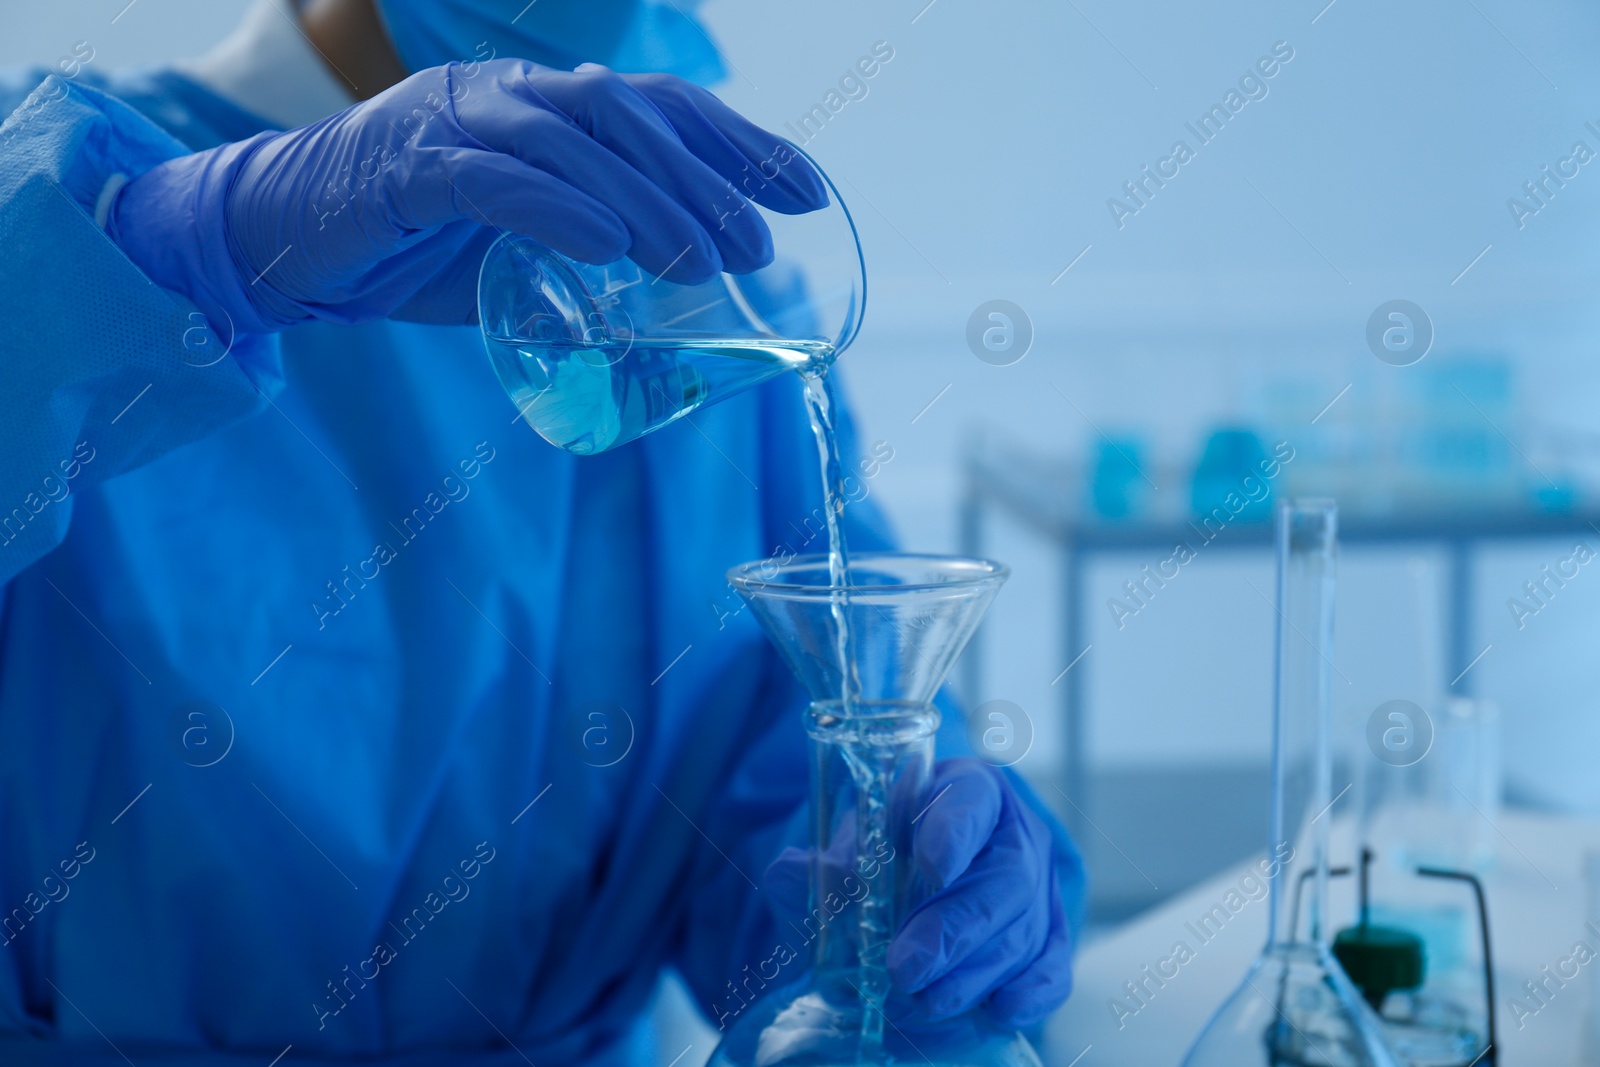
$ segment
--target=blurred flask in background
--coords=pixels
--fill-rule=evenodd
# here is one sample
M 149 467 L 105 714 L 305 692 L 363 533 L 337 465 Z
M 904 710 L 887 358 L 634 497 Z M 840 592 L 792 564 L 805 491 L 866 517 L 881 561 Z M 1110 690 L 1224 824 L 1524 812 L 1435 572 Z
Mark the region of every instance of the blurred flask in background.
M 1191 495 L 1192 514 L 1202 519 L 1221 510 L 1216 516 L 1219 522 L 1241 521 L 1264 523 L 1272 516 L 1273 483 L 1263 475 L 1268 454 L 1260 437 L 1252 430 L 1239 427 L 1223 427 L 1213 431 L 1207 439 L 1193 473 Z
M 1359 760 L 1361 837 L 1388 863 L 1403 870 L 1423 866 L 1482 872 L 1496 861 L 1492 824 L 1501 807 L 1500 715 L 1493 701 L 1449 698 L 1431 714 L 1420 705 L 1400 700 L 1385 702 L 1362 725 L 1371 756 Z
M 1147 508 L 1150 486 L 1144 473 L 1147 460 L 1143 440 L 1130 435 L 1115 438 L 1102 437 L 1096 446 L 1089 476 L 1090 503 L 1093 514 L 1102 519 L 1111 521 L 1136 520 L 1142 517 Z

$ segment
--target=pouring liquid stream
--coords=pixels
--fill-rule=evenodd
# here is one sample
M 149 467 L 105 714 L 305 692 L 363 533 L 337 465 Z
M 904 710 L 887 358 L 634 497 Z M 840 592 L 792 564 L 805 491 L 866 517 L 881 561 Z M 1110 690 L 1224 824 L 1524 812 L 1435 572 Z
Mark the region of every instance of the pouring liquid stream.
M 818 445 L 829 546 L 829 572 L 832 610 L 836 633 L 835 653 L 841 669 L 841 715 L 847 718 L 856 714 L 862 697 L 849 616 L 849 554 L 842 526 L 845 503 L 844 473 L 833 419 L 839 404 L 824 362 L 800 369 L 808 414 Z M 872 884 L 860 902 L 857 986 L 863 1000 L 858 1060 L 862 1063 L 880 1062 L 885 1020 L 884 1009 L 890 986 L 886 954 L 891 935 L 893 885 Z M 855 781 L 857 797 L 856 842 L 858 869 L 866 869 L 890 838 L 889 794 L 892 760 L 869 741 L 845 742 L 841 749 Z

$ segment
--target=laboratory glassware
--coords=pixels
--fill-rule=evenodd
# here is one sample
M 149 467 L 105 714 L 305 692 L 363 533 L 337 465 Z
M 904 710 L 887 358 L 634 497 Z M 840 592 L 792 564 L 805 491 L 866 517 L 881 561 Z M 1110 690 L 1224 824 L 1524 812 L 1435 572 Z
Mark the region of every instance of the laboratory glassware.
M 1217 1009 L 1184 1058 L 1184 1067 L 1400 1067 L 1383 1042 L 1381 1024 L 1331 954 L 1327 924 L 1328 834 L 1332 767 L 1330 708 L 1333 665 L 1333 616 L 1337 546 L 1337 505 L 1331 500 L 1306 499 L 1281 502 L 1276 513 L 1277 581 L 1271 814 L 1267 851 L 1276 867 L 1270 878 L 1268 941 L 1235 992 Z M 1308 934 L 1299 937 L 1291 900 L 1303 872 L 1309 872 Z
M 1430 782 L 1432 806 L 1449 813 L 1444 833 L 1435 839 L 1433 849 L 1418 841 L 1411 850 L 1416 864 L 1483 870 L 1491 866 L 1496 852 L 1492 828 L 1499 816 L 1503 790 L 1499 709 L 1493 702 L 1481 699 L 1453 698 L 1446 702 L 1436 730 L 1437 757 Z
M 737 999 L 714 1009 L 725 1032 L 712 1067 L 835 1067 L 892 1064 L 944 1067 L 1038 1067 L 1040 1060 L 1024 1038 L 989 1021 L 979 1010 L 935 1027 L 901 1018 L 887 998 L 887 941 L 927 888 L 914 873 L 910 851 L 913 822 L 927 805 L 939 711 L 931 701 L 1009 572 L 997 563 L 969 558 L 893 553 L 862 553 L 851 556 L 848 588 L 833 585 L 825 555 L 750 562 L 729 570 L 729 579 L 809 696 L 811 880 L 809 912 L 781 927 L 784 941 L 772 956 L 747 969 L 730 989 Z M 845 676 L 838 651 L 841 617 L 851 636 L 851 706 L 844 706 Z
M 1357 923 L 1338 932 L 1332 950 L 1348 976 L 1380 1018 L 1386 1045 L 1404 1067 L 1493 1067 L 1498 1057 L 1494 1013 L 1494 980 L 1486 896 L 1480 880 L 1470 872 L 1421 866 L 1375 891 L 1370 880 L 1375 853 L 1365 846 L 1360 853 Z M 1469 886 L 1476 912 L 1472 939 L 1478 942 L 1478 959 L 1474 966 L 1459 945 L 1458 909 L 1421 908 L 1416 900 L 1420 886 Z M 1299 879 L 1292 915 L 1298 916 L 1300 893 L 1309 871 Z M 1351 867 L 1330 867 L 1329 878 L 1351 875 Z
M 1355 708 L 1358 718 L 1348 736 L 1356 759 L 1356 802 L 1361 840 L 1392 868 L 1409 870 L 1419 865 L 1484 871 L 1494 864 L 1496 849 L 1491 825 L 1501 805 L 1498 710 L 1492 702 L 1453 697 L 1426 708 L 1404 700 L 1386 701 L 1375 709 Z M 1384 745 L 1363 735 L 1398 738 L 1413 751 L 1384 752 L 1392 758 L 1375 758 L 1366 752 L 1369 744 Z M 1369 717 L 1382 720 L 1370 726 Z
M 814 371 L 826 368 L 853 340 L 863 315 L 866 292 L 864 265 L 853 221 L 836 188 L 808 156 L 796 149 L 761 166 L 812 168 L 827 189 L 828 206 L 805 214 L 786 216 L 729 191 L 731 210 L 756 212 L 771 232 L 775 259 L 767 266 L 747 274 L 722 273 L 700 284 L 680 284 L 652 274 L 626 258 L 603 266 L 577 262 L 525 236 L 504 234 L 489 248 L 479 275 L 479 316 L 488 354 L 498 378 L 524 419 L 547 441 L 577 455 L 595 454 L 625 443 L 790 370 Z M 749 192 L 776 173 L 750 173 Z
M 1455 698 L 1437 705 L 1443 712 L 1430 716 L 1421 706 L 1404 701 L 1385 701 L 1351 733 L 1356 758 L 1357 838 L 1360 858 L 1358 904 L 1353 923 L 1337 933 L 1333 952 L 1381 1019 L 1388 1046 L 1407 1067 L 1451 1067 L 1494 1062 L 1492 998 L 1486 911 L 1481 885 L 1471 871 L 1486 868 L 1494 853 L 1478 824 L 1498 806 L 1498 765 L 1492 756 L 1493 706 Z M 1468 882 L 1476 893 L 1475 903 L 1460 891 L 1459 882 Z

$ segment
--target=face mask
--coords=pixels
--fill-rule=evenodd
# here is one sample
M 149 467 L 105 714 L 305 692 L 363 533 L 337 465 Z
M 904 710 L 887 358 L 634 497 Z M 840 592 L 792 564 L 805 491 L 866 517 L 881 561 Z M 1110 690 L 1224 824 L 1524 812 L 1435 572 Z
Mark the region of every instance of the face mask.
M 427 0 L 378 0 L 377 7 L 395 48 L 405 66 L 413 72 L 454 61 L 520 58 L 558 69 L 571 69 L 584 62 L 599 62 L 623 72 L 666 72 L 705 84 L 720 79 L 724 73 L 717 52 L 696 19 L 665 0 Z

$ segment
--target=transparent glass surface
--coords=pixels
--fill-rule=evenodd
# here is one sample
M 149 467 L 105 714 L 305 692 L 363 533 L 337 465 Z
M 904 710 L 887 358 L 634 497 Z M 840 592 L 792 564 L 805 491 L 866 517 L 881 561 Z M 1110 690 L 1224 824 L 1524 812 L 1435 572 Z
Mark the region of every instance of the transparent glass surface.
M 1302 942 L 1270 944 L 1251 966 L 1241 984 L 1219 1008 L 1183 1061 L 1186 1067 L 1403 1067 L 1386 1045 L 1381 1026 L 1323 945 Z
M 1268 854 L 1289 855 L 1273 888 L 1298 886 L 1308 874 L 1305 914 L 1311 942 L 1326 941 L 1328 820 L 1324 817 L 1332 800 L 1331 696 L 1334 665 L 1333 637 L 1337 551 L 1337 509 L 1331 500 L 1305 500 L 1280 503 L 1276 518 L 1277 592 L 1276 596 L 1272 786 Z M 1274 892 L 1271 897 L 1271 941 L 1294 941 L 1297 935 L 1291 892 Z
M 1399 1067 L 1376 1015 L 1348 979 L 1330 951 L 1327 906 L 1329 808 L 1331 804 L 1331 681 L 1334 670 L 1333 619 L 1337 550 L 1337 506 L 1330 500 L 1296 500 L 1280 503 L 1276 518 L 1277 577 L 1272 782 L 1267 853 L 1279 863 L 1270 881 L 1271 927 L 1267 944 L 1237 989 L 1225 1000 L 1192 1045 L 1183 1063 L 1188 1067 Z M 1293 899 L 1304 884 L 1308 935 L 1299 938 Z
M 527 237 L 505 234 L 490 247 L 479 275 L 479 314 L 488 354 L 498 378 L 525 420 L 546 440 L 575 454 L 592 454 L 620 445 L 787 371 L 824 369 L 853 341 L 863 314 L 867 282 L 854 224 L 836 189 L 809 158 L 798 152 L 784 166 L 813 168 L 830 195 L 827 207 L 801 215 L 785 215 L 744 200 L 741 210 L 756 211 L 771 231 L 775 258 L 770 265 L 748 274 L 723 273 L 703 283 L 685 286 L 651 274 L 627 259 L 597 266 L 572 260 Z
M 720 1067 L 811 1067 L 892 1064 L 974 1067 L 1040 1067 L 1039 1057 L 1020 1034 L 999 1028 L 979 1011 L 935 1025 L 920 1021 L 890 995 L 884 955 L 900 920 L 927 890 L 915 875 L 910 853 L 912 822 L 927 803 L 939 713 L 930 702 L 1008 573 L 1003 566 L 979 559 L 866 552 L 852 557 L 845 597 L 830 582 L 827 556 L 755 561 L 730 570 L 730 580 L 813 699 L 806 715 L 811 747 L 811 886 L 808 915 L 788 924 L 791 937 L 779 959 L 794 958 L 801 973 L 787 980 L 782 968 L 724 1023 L 724 1038 L 711 1063 Z M 837 641 L 842 604 L 858 685 L 847 707 Z
M 846 623 L 855 639 L 852 653 L 863 699 L 930 703 L 1009 573 L 1005 566 L 981 559 L 905 553 L 851 553 L 846 594 Z M 839 623 L 826 555 L 796 557 L 785 564 L 769 558 L 730 569 L 729 580 L 751 607 L 764 630 L 813 701 L 834 701 L 845 687 L 836 647 Z
M 1413 993 L 1392 993 L 1385 1001 L 1380 1015 L 1386 1042 L 1406 1067 L 1462 1067 L 1472 1062 L 1485 1047 L 1481 1012 L 1472 1012 L 1460 999 L 1438 996 L 1426 990 Z

